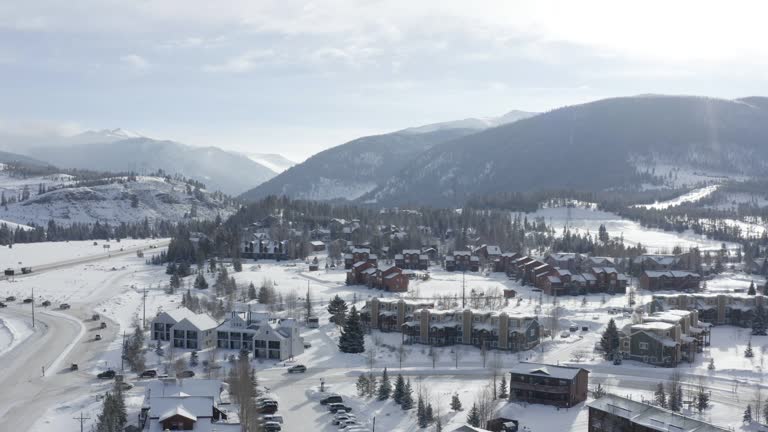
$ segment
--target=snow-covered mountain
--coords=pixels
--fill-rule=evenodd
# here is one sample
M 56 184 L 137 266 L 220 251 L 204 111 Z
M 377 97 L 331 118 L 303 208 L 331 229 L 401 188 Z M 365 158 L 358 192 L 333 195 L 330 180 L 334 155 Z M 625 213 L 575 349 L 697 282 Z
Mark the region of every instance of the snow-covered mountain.
M 509 124 L 484 130 L 427 150 L 416 157 L 378 188 L 360 199 L 366 202 L 390 206 L 411 204 L 443 206 L 461 205 L 471 198 L 483 195 L 550 190 L 600 191 L 613 188 L 636 187 L 647 180 L 662 180 L 656 167 L 661 163 L 703 171 L 763 177 L 768 170 L 768 102 L 758 97 L 730 100 L 688 96 L 645 95 L 607 99 L 558 109 Z
M 493 118 L 474 118 L 415 127 L 387 134 L 359 138 L 349 142 L 316 154 L 302 163 L 294 166 L 266 182 L 245 193 L 241 197 L 248 200 L 255 200 L 270 195 L 286 195 L 294 198 L 316 200 L 354 200 L 377 188 L 416 157 L 425 151 L 451 141 L 498 125 L 511 123 L 537 114 L 521 111 L 512 111 L 502 116 Z
M 21 178 L 11 176 L 0 170 L 0 189 L 7 204 L 0 208 L 0 220 L 26 225 L 30 224 L 45 225 L 50 219 L 62 224 L 74 223 L 108 223 L 113 224 L 142 222 L 145 218 L 151 221 L 164 220 L 174 222 L 191 218 L 212 219 L 219 215 L 223 218 L 233 213 L 236 209 L 232 201 L 221 194 L 213 193 L 203 190 L 196 192 L 194 187 L 185 182 L 169 178 L 149 176 L 109 178 L 87 181 L 80 185 L 75 178 L 67 174 L 54 174 Z M 28 193 L 27 199 L 15 201 Z
M 277 172 L 241 154 L 223 150 L 217 147 L 198 147 L 171 141 L 153 139 L 120 129 L 91 131 L 63 139 L 53 144 L 49 142 L 17 149 L 27 155 L 42 159 L 60 168 L 75 168 L 99 171 L 148 173 L 160 170 L 172 175 L 178 174 L 205 183 L 210 190 L 219 190 L 231 195 L 239 194 L 275 176 Z
M 254 161 L 268 168 L 277 173 L 283 172 L 296 164 L 296 163 L 279 154 L 269 153 L 245 153 L 245 155 Z
M 495 117 L 489 117 L 471 118 L 431 124 L 404 129 L 402 132 L 409 133 L 424 133 L 433 132 L 438 130 L 455 129 L 469 129 L 478 131 L 503 125 L 534 116 L 539 113 L 514 110 L 501 116 Z

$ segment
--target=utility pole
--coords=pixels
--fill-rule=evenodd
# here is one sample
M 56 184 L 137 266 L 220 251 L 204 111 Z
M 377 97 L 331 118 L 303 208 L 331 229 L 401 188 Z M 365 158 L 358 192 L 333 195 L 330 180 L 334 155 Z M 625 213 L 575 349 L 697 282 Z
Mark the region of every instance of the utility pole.
M 465 287 L 465 278 L 466 270 L 463 270 L 462 273 L 462 308 L 463 310 L 466 306 Z
M 121 355 L 121 372 L 124 372 L 124 368 L 125 350 L 126 345 L 125 341 L 126 337 L 126 333 L 124 329 L 123 336 L 122 346 Z
M 35 310 L 34 293 L 34 289 L 32 286 L 32 327 L 35 328 Z
M 84 417 L 82 411 L 79 417 L 72 418 L 75 420 L 80 422 L 80 431 L 82 432 L 84 431 L 84 427 L 85 421 L 90 419 L 90 417 Z
M 146 324 L 146 299 L 147 295 L 146 286 L 143 290 L 142 302 L 143 304 L 143 315 L 142 326 L 142 330 L 145 330 Z

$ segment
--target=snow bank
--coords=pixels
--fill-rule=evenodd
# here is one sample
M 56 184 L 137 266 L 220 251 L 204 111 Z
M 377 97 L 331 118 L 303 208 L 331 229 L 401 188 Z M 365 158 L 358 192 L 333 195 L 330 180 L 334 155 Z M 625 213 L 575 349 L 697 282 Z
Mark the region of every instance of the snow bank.
M 0 317 L 0 356 L 14 348 L 31 335 L 33 331 L 29 325 L 22 321 L 6 317 Z

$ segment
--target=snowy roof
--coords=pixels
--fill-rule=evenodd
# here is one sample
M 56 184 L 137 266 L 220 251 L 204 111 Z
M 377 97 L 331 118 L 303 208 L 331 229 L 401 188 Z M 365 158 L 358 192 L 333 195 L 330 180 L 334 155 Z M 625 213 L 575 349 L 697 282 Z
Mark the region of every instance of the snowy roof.
M 394 258 L 397 260 L 399 259 L 403 259 L 405 257 L 401 254 L 396 254 Z
M 324 246 L 325 244 L 324 242 L 320 241 L 311 241 L 310 243 L 314 246 Z
M 668 271 L 656 271 L 646 270 L 644 273 L 649 277 L 653 278 L 660 277 L 680 278 L 689 277 L 700 277 L 698 273 L 691 272 L 685 271 L 674 271 L 676 270 Z
M 605 265 L 607 264 L 611 266 L 614 264 L 613 258 L 609 257 L 589 257 L 589 260 L 593 263 L 601 265 Z
M 581 276 L 587 281 L 596 281 L 596 277 L 592 274 L 586 273 Z
M 573 274 L 569 271 L 569 270 L 557 268 L 555 270 L 557 271 L 560 276 L 565 276 Z
M 160 416 L 158 420 L 161 422 L 175 416 L 181 416 L 196 422 L 198 417 L 191 413 L 187 410 L 181 405 L 179 405 L 174 408 L 166 412 Z
M 353 248 L 352 251 L 353 255 L 355 253 L 370 253 L 370 248 Z
M 405 249 L 401 252 L 404 254 L 420 254 L 421 252 L 420 250 L 416 249 Z
M 466 424 L 457 427 L 453 429 L 448 430 L 448 432 L 490 432 L 486 429 L 482 429 L 478 427 L 474 427 L 470 425 Z
M 559 277 L 555 276 L 548 276 L 547 278 L 551 284 L 558 284 L 562 283 L 561 279 Z
M 586 279 L 583 275 L 579 274 L 575 274 L 571 276 L 571 281 L 573 282 L 577 282 L 586 283 Z
M 165 313 L 176 322 L 178 322 L 188 317 L 196 315 L 190 310 L 186 308 L 182 307 L 174 310 L 166 311 Z
M 212 318 L 206 314 L 198 314 L 188 317 L 183 320 L 188 322 L 201 331 L 208 330 L 218 327 L 218 323 Z
M 479 257 L 475 256 L 471 256 L 470 259 L 470 261 L 479 261 Z
M 592 269 L 593 273 L 597 274 L 600 273 L 609 273 L 607 274 L 614 273 L 618 273 L 615 268 L 611 267 L 593 267 Z
M 726 432 L 726 429 L 688 417 L 648 404 L 628 399 L 612 394 L 608 394 L 587 404 L 590 408 L 609 413 L 613 415 L 627 419 L 636 424 L 645 426 L 652 429 L 662 431 L 689 432 Z
M 509 371 L 512 373 L 525 375 L 548 376 L 553 378 L 566 379 L 574 379 L 580 371 L 585 370 L 581 368 L 552 365 L 533 363 L 521 362 L 515 366 Z
M 189 379 L 181 381 L 174 379 L 166 380 L 152 380 L 147 383 L 147 391 L 151 396 L 158 397 L 165 395 L 172 395 L 182 393 L 197 396 L 207 396 L 218 400 L 222 389 L 222 384 L 220 380 L 197 379 Z
M 488 245 L 486 249 L 488 254 L 491 255 L 499 255 L 501 254 L 501 250 L 499 246 L 493 245 Z
M 632 331 L 655 330 L 669 330 L 675 327 L 676 324 L 660 321 L 650 321 L 640 324 L 635 324 L 631 326 Z
M 472 252 L 468 251 L 454 251 L 453 254 L 455 256 L 470 256 Z
M 678 257 L 674 255 L 649 255 L 641 255 L 635 258 L 634 262 L 638 264 L 646 260 L 650 260 L 655 262 L 661 265 L 670 265 L 674 264 L 678 261 Z

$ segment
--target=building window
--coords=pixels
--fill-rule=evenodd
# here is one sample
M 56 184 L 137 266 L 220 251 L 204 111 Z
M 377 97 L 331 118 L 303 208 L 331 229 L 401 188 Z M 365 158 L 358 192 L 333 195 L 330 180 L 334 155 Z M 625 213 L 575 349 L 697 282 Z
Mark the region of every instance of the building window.
M 647 350 L 648 348 L 648 343 L 646 342 L 640 342 L 639 345 L 639 349 L 642 350 Z

